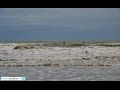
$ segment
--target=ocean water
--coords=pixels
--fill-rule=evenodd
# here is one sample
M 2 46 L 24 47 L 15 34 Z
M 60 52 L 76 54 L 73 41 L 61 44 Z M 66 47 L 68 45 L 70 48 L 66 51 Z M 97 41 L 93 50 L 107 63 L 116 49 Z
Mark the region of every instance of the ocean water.
M 62 67 L 61 65 L 61 67 L 49 66 L 48 67 L 42 66 L 36 67 L 38 66 L 31 66 L 29 67 L 0 67 L 0 77 L 4 77 L 2 76 L 8 77 L 6 76 L 11 77 L 26 77 L 26 81 L 120 81 L 120 67 L 105 67 L 99 66 L 100 67 L 80 66 L 66 66 Z

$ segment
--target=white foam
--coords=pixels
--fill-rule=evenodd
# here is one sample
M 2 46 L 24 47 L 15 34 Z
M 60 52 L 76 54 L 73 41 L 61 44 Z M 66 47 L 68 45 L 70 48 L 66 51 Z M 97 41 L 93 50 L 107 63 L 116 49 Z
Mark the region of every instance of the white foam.
M 38 48 L 28 49 L 14 50 L 13 48 L 18 45 L 23 45 L 27 43 L 20 43 L 22 44 L 16 43 L 9 43 L 7 44 L 0 44 L 0 65 L 4 65 L 2 64 L 9 65 L 20 65 L 18 64 L 27 65 L 39 65 L 48 64 L 55 65 L 53 64 L 60 65 L 101 65 L 115 65 L 119 66 L 120 64 L 120 47 L 113 47 L 95 46 L 91 46 L 73 47 L 72 48 L 68 47 L 46 47 Z

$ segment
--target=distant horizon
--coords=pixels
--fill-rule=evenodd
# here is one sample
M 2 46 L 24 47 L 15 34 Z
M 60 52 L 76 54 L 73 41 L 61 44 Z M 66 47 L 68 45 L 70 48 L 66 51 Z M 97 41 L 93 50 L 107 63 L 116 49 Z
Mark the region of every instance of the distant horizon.
M 28 43 L 26 42 L 32 43 L 36 42 L 35 43 L 39 42 L 37 43 L 42 42 L 65 42 L 63 41 L 68 42 L 120 42 L 120 40 L 0 40 L 0 43 L 3 43 L 1 42 L 6 43 L 10 43 L 23 42 L 24 44 L 24 42 Z
M 0 41 L 94 41 L 92 40 L 97 41 L 112 41 L 116 40 L 119 41 L 120 39 L 120 8 L 0 8 Z

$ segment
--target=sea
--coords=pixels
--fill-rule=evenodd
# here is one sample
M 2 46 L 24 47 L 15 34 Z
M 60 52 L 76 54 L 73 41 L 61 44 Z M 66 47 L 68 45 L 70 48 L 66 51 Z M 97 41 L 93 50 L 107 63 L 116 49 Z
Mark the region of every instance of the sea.
M 22 67 L 0 67 L 0 77 L 25 77 L 25 81 L 120 81 L 120 67 L 110 66 L 111 67 L 100 66 L 96 66 L 98 67 L 94 66 L 63 66 L 59 67 L 55 66 L 31 66 L 25 67 L 26 66 Z
M 120 67 L 114 66 L 107 67 L 103 66 L 96 66 L 98 67 L 94 66 L 58 66 L 60 67 L 54 66 L 25 66 L 21 67 L 0 67 L 0 77 L 25 77 L 25 80 L 28 81 L 119 81 L 120 79 Z M 114 41 L 116 40 L 112 41 L 107 41 L 103 40 L 105 41 L 84 41 L 87 42 L 93 42 L 91 43 L 96 42 L 96 43 L 99 42 L 120 42 L 120 40 Z M 14 43 L 12 42 L 18 43 L 14 41 L 1 41 L 1 43 Z M 48 41 L 34 41 L 38 43 L 39 42 L 50 42 Z M 23 43 L 23 41 L 18 41 L 21 42 Z M 77 42 L 79 42 L 78 40 Z M 82 42 L 81 40 L 80 42 Z

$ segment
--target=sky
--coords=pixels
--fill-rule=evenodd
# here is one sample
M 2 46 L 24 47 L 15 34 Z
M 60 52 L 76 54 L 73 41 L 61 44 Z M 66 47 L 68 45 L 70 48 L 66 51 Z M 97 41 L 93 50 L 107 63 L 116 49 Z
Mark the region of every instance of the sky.
M 71 40 L 69 41 L 78 40 L 120 40 L 120 8 L 0 8 L 0 40 L 43 40 L 41 41 L 48 40 Z

